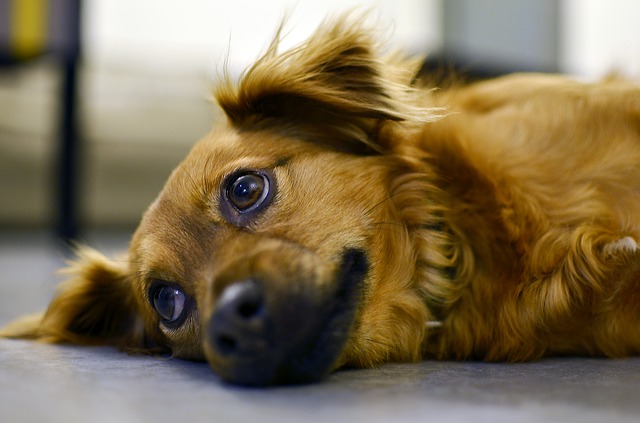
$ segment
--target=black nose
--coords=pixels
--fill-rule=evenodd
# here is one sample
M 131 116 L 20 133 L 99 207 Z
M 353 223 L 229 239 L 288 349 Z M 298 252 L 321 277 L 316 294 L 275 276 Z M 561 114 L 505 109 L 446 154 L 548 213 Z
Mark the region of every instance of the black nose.
M 227 357 L 241 357 L 247 355 L 254 355 L 266 350 L 269 342 L 267 334 L 267 312 L 264 302 L 264 293 L 262 287 L 252 280 L 231 284 L 224 290 L 218 301 L 216 311 L 212 317 L 212 321 L 209 330 L 210 341 L 219 355 Z
M 342 257 L 342 261 L 333 278 L 318 280 L 316 273 L 286 262 L 279 268 L 274 268 L 272 263 L 254 259 L 251 269 L 243 265 L 229 267 L 230 276 L 222 273 L 214 282 L 216 298 L 211 315 L 206 323 L 204 346 L 208 360 L 214 370 L 224 380 L 239 384 L 258 386 L 289 383 L 306 383 L 319 380 L 332 369 L 348 338 L 359 302 L 363 282 L 368 269 L 366 256 L 358 250 L 347 250 Z M 249 276 L 236 279 L 234 274 L 250 271 Z

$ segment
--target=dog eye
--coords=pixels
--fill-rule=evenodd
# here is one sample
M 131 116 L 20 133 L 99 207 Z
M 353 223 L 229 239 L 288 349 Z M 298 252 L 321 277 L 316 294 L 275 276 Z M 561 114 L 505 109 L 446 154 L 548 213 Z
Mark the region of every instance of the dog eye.
M 175 286 L 160 284 L 152 289 L 150 299 L 153 307 L 161 318 L 164 324 L 177 324 L 181 319 L 185 312 L 187 298 L 184 292 Z
M 227 199 L 238 211 L 245 212 L 257 209 L 263 204 L 268 196 L 270 187 L 270 180 L 264 175 L 257 172 L 246 172 L 233 176 L 228 182 L 226 192 Z

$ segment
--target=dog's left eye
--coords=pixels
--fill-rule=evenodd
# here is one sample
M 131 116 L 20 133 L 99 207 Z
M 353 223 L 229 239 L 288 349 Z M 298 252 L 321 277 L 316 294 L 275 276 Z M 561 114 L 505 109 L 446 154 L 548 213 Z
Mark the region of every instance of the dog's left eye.
M 270 182 L 268 177 L 264 174 L 253 171 L 248 171 L 233 176 L 227 183 L 226 194 L 228 200 L 239 212 L 245 212 L 257 209 L 264 203 L 268 196 L 270 188 Z
M 161 318 L 163 323 L 166 325 L 178 325 L 181 321 L 187 307 L 187 297 L 184 292 L 177 287 L 170 285 L 161 284 L 152 288 L 150 294 L 150 299 L 153 307 Z

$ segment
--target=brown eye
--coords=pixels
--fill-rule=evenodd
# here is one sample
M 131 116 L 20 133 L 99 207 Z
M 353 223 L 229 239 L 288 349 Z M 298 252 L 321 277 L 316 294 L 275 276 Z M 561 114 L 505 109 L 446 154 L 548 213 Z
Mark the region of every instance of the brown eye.
M 269 193 L 270 186 L 268 178 L 263 174 L 256 172 L 249 172 L 235 175 L 229 180 L 226 191 L 226 195 L 229 202 L 240 212 L 247 212 L 258 208 L 263 204 Z

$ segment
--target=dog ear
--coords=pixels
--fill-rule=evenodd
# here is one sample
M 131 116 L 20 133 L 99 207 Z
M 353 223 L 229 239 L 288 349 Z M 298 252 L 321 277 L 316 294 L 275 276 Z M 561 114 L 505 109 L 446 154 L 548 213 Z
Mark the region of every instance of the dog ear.
M 0 330 L 0 337 L 30 339 L 54 343 L 69 343 L 87 345 L 115 345 L 125 349 L 142 350 L 146 348 L 143 322 L 138 312 L 132 293 L 128 265 L 126 261 L 111 261 L 98 252 L 88 249 L 81 249 L 78 253 L 78 259 L 62 272 L 71 277 L 59 287 L 57 293 L 44 314 L 28 316 L 10 324 Z
M 419 106 L 418 91 L 411 84 L 423 60 L 403 58 L 398 54 L 381 57 L 371 31 L 365 28 L 361 19 L 354 21 L 345 16 L 335 21 L 322 25 L 304 44 L 278 55 L 282 25 L 265 55 L 244 73 L 238 84 L 231 83 L 228 76 L 215 93 L 216 99 L 232 123 L 240 129 L 269 129 L 294 131 L 295 136 L 302 137 L 343 150 L 365 153 L 374 151 L 383 152 L 386 148 L 379 136 L 384 123 L 398 121 L 426 122 L 437 118 L 436 110 Z

